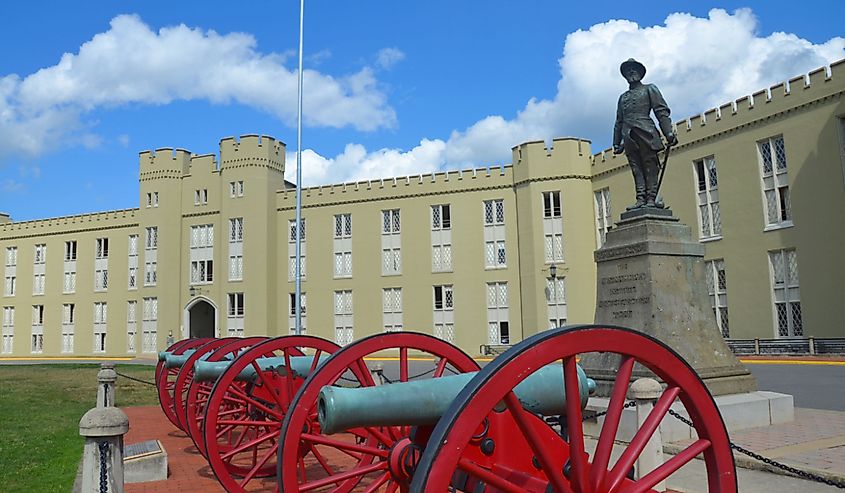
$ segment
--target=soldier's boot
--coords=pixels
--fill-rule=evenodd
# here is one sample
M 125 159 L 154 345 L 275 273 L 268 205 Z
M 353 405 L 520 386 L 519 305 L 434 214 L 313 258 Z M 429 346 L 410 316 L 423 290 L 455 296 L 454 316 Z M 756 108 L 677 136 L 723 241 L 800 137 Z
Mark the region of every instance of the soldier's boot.
M 637 200 L 635 204 L 627 207 L 626 210 L 632 210 L 644 207 L 647 203 L 646 199 L 645 192 L 639 192 L 638 190 L 636 197 Z

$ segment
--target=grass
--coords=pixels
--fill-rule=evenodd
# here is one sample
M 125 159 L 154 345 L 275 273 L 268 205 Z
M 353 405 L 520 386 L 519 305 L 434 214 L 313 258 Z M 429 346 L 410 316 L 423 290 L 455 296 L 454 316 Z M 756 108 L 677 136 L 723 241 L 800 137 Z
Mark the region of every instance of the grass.
M 83 414 L 96 405 L 98 365 L 68 364 L 45 365 L 0 365 L 0 479 L 3 493 L 22 492 L 71 492 L 81 454 L 83 441 L 79 434 L 79 421 Z M 117 407 L 158 404 L 155 387 L 118 377 L 116 392 Z M 118 365 L 116 371 L 151 383 L 154 373 L 154 366 Z

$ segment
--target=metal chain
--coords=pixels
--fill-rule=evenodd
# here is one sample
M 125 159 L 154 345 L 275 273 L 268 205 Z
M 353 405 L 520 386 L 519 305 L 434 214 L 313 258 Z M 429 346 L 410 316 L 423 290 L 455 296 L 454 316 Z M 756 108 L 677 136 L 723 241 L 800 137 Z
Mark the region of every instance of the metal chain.
M 584 417 L 581 421 L 585 421 L 588 419 L 594 419 L 605 415 L 609 412 L 606 410 L 604 411 L 595 413 L 595 414 L 588 416 Z M 630 408 L 635 406 L 636 402 L 632 400 L 624 404 L 622 409 Z
M 132 377 L 118 372 L 115 372 L 118 376 L 147 385 L 156 386 L 155 382 L 151 382 Z
M 107 465 L 109 446 L 108 441 L 105 440 L 98 443 L 100 462 L 100 467 L 99 488 L 100 493 L 108 493 L 107 470 Z
M 845 489 L 845 483 L 833 480 L 805 471 L 796 468 L 776 461 L 751 451 L 730 441 L 730 448 L 750 457 L 766 464 L 790 473 L 798 477 L 809 480 L 826 484 L 841 489 Z M 679 420 L 691 427 L 694 427 L 692 422 L 676 412 L 670 409 L 669 414 Z

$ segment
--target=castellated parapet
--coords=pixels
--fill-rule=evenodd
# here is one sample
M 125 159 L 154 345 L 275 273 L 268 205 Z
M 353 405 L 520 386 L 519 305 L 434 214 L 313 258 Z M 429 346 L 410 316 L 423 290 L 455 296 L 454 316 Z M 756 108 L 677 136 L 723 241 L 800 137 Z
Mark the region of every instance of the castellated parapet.
M 17 221 L 0 224 L 0 233 L 3 239 L 11 239 L 54 234 L 63 234 L 72 232 L 116 228 L 132 227 L 138 224 L 137 215 L 139 208 L 89 213 L 26 221 Z
M 757 91 L 703 112 L 675 122 L 674 126 L 680 143 L 678 149 L 684 149 L 696 145 L 700 142 L 720 137 L 762 121 L 820 103 L 845 92 L 845 58 L 831 64 L 827 67 L 820 67 L 804 75 L 799 75 L 788 80 Z M 622 156 L 613 155 L 612 149 L 607 149 L 593 155 L 593 176 L 627 165 L 627 160 Z
M 244 166 L 265 166 L 283 174 L 285 161 L 285 144 L 269 136 L 253 134 L 241 135 L 238 141 L 232 136 L 220 140 L 220 169 L 233 168 Z
M 591 144 L 589 140 L 571 137 L 553 138 L 551 145 L 547 147 L 544 141 L 533 141 L 520 144 L 512 148 L 514 167 L 514 180 L 516 185 L 528 180 L 535 180 L 569 178 L 588 178 L 590 174 L 591 154 Z

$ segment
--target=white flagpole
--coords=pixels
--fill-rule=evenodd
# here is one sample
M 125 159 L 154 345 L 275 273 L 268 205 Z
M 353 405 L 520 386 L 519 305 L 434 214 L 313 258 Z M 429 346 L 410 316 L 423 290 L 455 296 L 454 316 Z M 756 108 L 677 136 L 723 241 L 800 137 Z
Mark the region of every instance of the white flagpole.
M 297 142 L 296 202 L 296 213 L 295 226 L 296 236 L 295 259 L 295 334 L 299 336 L 302 332 L 301 280 L 301 271 L 302 211 L 301 191 L 302 175 L 302 161 L 301 157 L 302 145 L 302 111 L 303 89 L 303 42 L 304 0 L 300 0 L 299 45 L 298 88 Z

